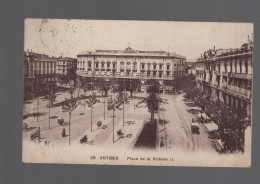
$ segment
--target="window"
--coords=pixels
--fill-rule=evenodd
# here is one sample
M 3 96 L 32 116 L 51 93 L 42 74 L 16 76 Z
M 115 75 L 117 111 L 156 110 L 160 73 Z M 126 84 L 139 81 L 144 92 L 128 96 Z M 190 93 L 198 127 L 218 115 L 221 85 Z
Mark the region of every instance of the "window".
M 133 63 L 133 69 L 136 70 L 137 69 L 136 64 L 137 63 Z
M 169 77 L 170 72 L 167 72 L 167 77 Z
M 227 65 L 228 64 L 224 63 L 225 72 L 227 72 Z
M 153 67 L 154 70 L 156 70 L 156 64 L 154 64 Z
M 240 73 L 242 73 L 242 61 L 239 62 L 240 66 Z
M 110 68 L 110 63 L 107 63 L 107 68 Z
M 171 69 L 170 68 L 170 65 L 167 65 L 167 70 Z
M 147 77 L 150 77 L 150 72 L 147 72 Z
M 113 64 L 113 68 L 115 69 L 116 68 L 116 64 L 114 62 Z
M 120 67 L 122 69 L 124 69 L 124 63 L 122 61 Z
M 148 65 L 148 70 L 150 70 L 150 65 Z
M 91 67 L 91 63 L 89 61 L 88 66 L 90 69 Z
M 104 68 L 104 63 L 102 63 L 101 67 Z
M 248 63 L 246 62 L 245 64 L 246 74 L 248 74 Z
M 162 64 L 159 65 L 160 69 L 162 69 Z
M 159 72 L 159 78 L 162 78 L 162 72 Z
M 230 63 L 230 71 L 232 74 L 232 60 Z
M 96 68 L 98 68 L 98 63 L 96 63 Z
M 145 65 L 143 63 L 142 66 L 142 70 L 144 70 Z
M 153 74 L 153 76 L 156 76 L 156 71 L 154 71 Z

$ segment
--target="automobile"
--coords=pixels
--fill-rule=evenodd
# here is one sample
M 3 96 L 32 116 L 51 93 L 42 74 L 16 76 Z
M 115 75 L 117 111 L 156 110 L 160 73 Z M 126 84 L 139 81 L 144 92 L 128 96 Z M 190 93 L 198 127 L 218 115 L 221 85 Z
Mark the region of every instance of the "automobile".
M 192 122 L 191 125 L 191 130 L 192 134 L 199 134 L 200 133 L 199 130 L 199 123 L 195 122 Z

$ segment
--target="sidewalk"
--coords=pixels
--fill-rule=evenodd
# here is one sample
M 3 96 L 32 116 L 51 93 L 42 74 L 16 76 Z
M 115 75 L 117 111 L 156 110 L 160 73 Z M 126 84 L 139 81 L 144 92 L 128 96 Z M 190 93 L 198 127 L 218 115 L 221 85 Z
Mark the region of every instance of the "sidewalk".
M 209 123 L 203 123 L 203 124 L 207 129 L 209 131 L 217 130 L 218 129 L 218 125 L 216 124 L 211 120 Z M 215 139 L 222 148 L 223 148 L 223 144 L 221 140 L 219 139 Z M 210 119 L 205 117 L 207 117 L 205 113 L 203 113 L 202 112 L 202 116 L 204 119 Z M 201 115 L 199 115 L 201 114 L 197 115 L 197 117 L 200 117 Z

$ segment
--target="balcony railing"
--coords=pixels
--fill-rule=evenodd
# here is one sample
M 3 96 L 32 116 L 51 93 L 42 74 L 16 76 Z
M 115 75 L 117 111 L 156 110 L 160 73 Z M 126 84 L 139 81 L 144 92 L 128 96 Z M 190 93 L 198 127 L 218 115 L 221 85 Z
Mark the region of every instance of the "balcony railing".
M 202 84 L 209 86 L 211 86 L 210 83 L 211 82 L 203 81 L 202 80 Z
M 251 74 L 237 73 L 230 73 L 230 76 L 234 78 L 238 78 L 252 80 L 252 75 Z
M 222 90 L 232 95 L 241 96 L 245 97 L 246 98 L 250 98 L 251 96 L 251 91 L 243 88 L 235 87 L 237 86 L 226 85 L 226 87 L 224 87 L 223 85 Z

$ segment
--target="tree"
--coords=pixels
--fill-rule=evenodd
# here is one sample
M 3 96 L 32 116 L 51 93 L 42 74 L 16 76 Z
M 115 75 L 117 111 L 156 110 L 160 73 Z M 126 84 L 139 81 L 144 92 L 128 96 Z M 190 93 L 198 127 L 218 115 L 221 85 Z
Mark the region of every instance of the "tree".
M 37 77 L 34 82 L 34 91 L 33 91 L 35 96 L 37 99 L 37 112 L 35 113 L 40 114 L 38 113 L 39 109 L 39 98 L 43 88 L 43 86 L 40 82 L 40 79 L 39 81 Z M 38 117 L 40 116 L 37 116 L 37 123 L 38 121 Z
M 116 99 L 117 97 L 117 102 L 121 105 L 123 105 L 123 128 L 124 126 L 124 105 L 129 103 L 129 99 L 127 95 L 127 93 L 120 92 L 117 96 Z
M 160 85 L 160 84 L 157 80 L 153 79 L 150 79 L 146 81 L 145 84 L 146 86 L 147 84 L 147 87 L 146 92 L 149 93 L 159 93 Z
M 144 103 L 146 108 L 147 106 L 151 114 L 151 118 L 150 119 L 151 123 L 154 122 L 154 115 L 156 108 L 157 110 L 159 106 L 159 102 L 161 104 L 168 104 L 167 100 L 165 99 L 160 98 L 158 94 L 154 93 L 149 93 L 147 97 L 143 98 L 142 100 L 138 102 L 138 105 Z
M 137 90 L 139 87 L 140 89 L 141 81 L 139 79 L 137 80 L 131 80 L 130 82 L 129 91 L 132 99 L 132 96 L 133 92 Z
M 45 94 L 47 99 L 48 99 L 49 103 L 48 105 L 49 109 L 49 119 L 48 117 L 49 121 L 49 130 L 50 128 L 50 109 L 53 104 L 53 100 L 54 101 L 56 97 L 55 92 L 56 84 L 54 82 L 50 82 L 46 84 L 46 90 Z
M 94 81 L 94 85 L 104 92 L 103 96 L 107 97 L 109 89 L 110 89 L 110 81 L 107 81 L 102 78 L 98 78 Z
M 113 115 L 113 144 L 114 142 L 114 117 L 115 117 L 114 113 L 118 108 L 119 110 L 120 104 L 116 99 L 112 99 L 112 98 L 108 100 L 107 104 L 107 108 L 110 112 L 112 109 Z
M 67 85 L 69 82 L 69 78 L 65 75 L 61 74 L 63 75 L 59 75 L 58 80 L 60 84 L 65 84 L 67 87 Z
M 91 133 L 92 131 L 92 120 L 93 108 L 94 104 L 96 104 L 98 102 L 96 97 L 97 96 L 94 95 L 90 96 L 90 98 L 84 101 L 89 105 L 87 106 L 91 107 Z
M 69 113 L 69 145 L 71 144 L 71 140 L 70 142 L 71 138 L 70 126 L 71 124 L 71 116 L 72 112 L 77 106 L 77 101 L 71 100 L 72 101 L 68 101 L 64 103 L 63 102 L 62 108 L 63 110 Z

